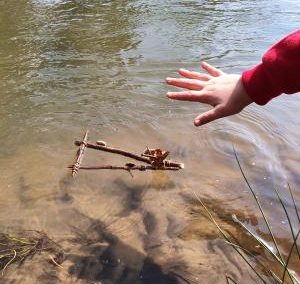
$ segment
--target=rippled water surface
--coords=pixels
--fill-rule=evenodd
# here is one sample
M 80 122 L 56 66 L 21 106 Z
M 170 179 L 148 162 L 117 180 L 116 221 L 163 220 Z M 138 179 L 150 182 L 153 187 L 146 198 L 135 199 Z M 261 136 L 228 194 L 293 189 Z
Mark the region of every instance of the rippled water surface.
M 296 0 L 153 1 L 131 0 L 114 1 L 18 0 L 0 0 L 0 135 L 1 139 L 0 158 L 0 228 L 4 231 L 28 229 L 43 230 L 65 247 L 67 257 L 62 269 L 35 260 L 29 261 L 17 271 L 12 267 L 4 274 L 4 283 L 225 283 L 225 273 L 241 283 L 252 283 L 253 277 L 235 254 L 220 240 L 214 227 L 203 216 L 194 198 L 195 191 L 224 222 L 234 213 L 263 235 L 265 231 L 255 205 L 235 161 L 232 147 L 234 143 L 243 167 L 274 226 L 282 248 L 289 247 L 287 227 L 273 190 L 275 186 L 285 198 L 286 206 L 293 209 L 286 188 L 288 182 L 294 190 L 296 199 L 300 200 L 299 150 L 300 142 L 300 95 L 282 96 L 263 107 L 252 105 L 238 115 L 195 129 L 192 123 L 194 116 L 208 108 L 203 105 L 170 101 L 164 95 L 169 88 L 164 82 L 165 76 L 176 76 L 176 70 L 180 67 L 197 70 L 200 60 L 206 60 L 228 72 L 239 72 L 256 64 L 269 46 L 286 34 L 298 28 L 300 23 L 300 3 Z M 74 181 L 66 167 L 73 162 L 76 150 L 72 142 L 81 138 L 88 127 L 91 141 L 104 140 L 110 145 L 140 153 L 147 147 L 160 147 L 170 150 L 172 159 L 185 163 L 185 169 L 177 172 L 134 173 L 134 179 L 128 173 L 114 171 L 80 172 Z M 111 164 L 123 164 L 128 160 L 114 155 L 88 150 L 83 163 L 88 165 Z

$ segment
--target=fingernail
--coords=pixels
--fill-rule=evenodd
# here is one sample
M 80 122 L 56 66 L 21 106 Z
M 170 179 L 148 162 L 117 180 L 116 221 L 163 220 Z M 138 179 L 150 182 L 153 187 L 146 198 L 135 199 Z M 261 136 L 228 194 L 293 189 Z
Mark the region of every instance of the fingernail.
M 199 126 L 200 124 L 200 120 L 195 120 L 194 123 L 195 126 Z

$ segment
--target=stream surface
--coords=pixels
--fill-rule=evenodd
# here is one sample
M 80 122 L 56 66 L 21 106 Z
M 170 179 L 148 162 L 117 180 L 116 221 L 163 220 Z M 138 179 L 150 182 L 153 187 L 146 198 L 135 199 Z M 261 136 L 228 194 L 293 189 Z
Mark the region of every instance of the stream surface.
M 193 126 L 193 117 L 209 108 L 201 104 L 168 100 L 164 94 L 172 88 L 163 83 L 166 76 L 176 76 L 177 68 L 199 70 L 199 60 L 205 60 L 226 72 L 238 73 L 258 63 L 266 49 L 282 37 L 300 27 L 300 2 L 296 0 L 239 0 L 191 1 L 167 0 L 163 1 L 121 0 L 110 1 L 94 0 L 0 0 L 0 200 L 0 230 L 6 232 L 28 229 L 44 231 L 66 249 L 66 258 L 62 269 L 53 266 L 45 260 L 32 259 L 25 262 L 21 268 L 9 267 L 0 283 L 64 283 L 133 284 L 226 283 L 225 275 L 229 275 L 239 283 L 255 283 L 256 279 L 242 261 L 221 239 L 214 226 L 203 215 L 194 193 L 202 198 L 224 226 L 239 232 L 231 222 L 231 214 L 235 213 L 253 231 L 268 240 L 267 233 L 257 207 L 237 165 L 233 150 L 234 145 L 242 166 L 273 226 L 283 251 L 288 252 L 291 242 L 287 221 L 274 192 L 274 186 L 280 192 L 296 227 L 296 216 L 287 188 L 287 182 L 292 187 L 298 207 L 300 198 L 299 150 L 300 144 L 300 94 L 279 96 L 266 106 L 251 105 L 240 114 L 197 128 Z M 80 171 L 74 180 L 66 166 L 73 164 L 76 150 L 72 142 L 82 138 L 87 127 L 90 131 L 89 141 L 104 140 L 110 145 L 141 154 L 146 147 L 167 149 L 171 152 L 170 157 L 185 164 L 185 169 L 177 172 L 134 172 L 132 178 L 126 171 Z M 87 149 L 83 165 L 123 165 L 130 160 L 111 154 Z M 245 235 L 237 233 L 244 240 Z

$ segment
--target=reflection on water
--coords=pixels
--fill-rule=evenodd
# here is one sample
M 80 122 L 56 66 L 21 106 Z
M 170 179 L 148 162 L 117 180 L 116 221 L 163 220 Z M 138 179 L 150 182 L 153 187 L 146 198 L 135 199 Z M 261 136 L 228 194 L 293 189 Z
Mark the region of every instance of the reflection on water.
M 242 179 L 233 156 L 232 144 L 236 145 L 242 163 L 277 231 L 282 247 L 287 249 L 289 245 L 286 224 L 282 223 L 283 216 L 272 189 L 275 185 L 283 195 L 287 196 L 286 183 L 290 183 L 295 190 L 295 199 L 300 200 L 298 160 L 300 96 L 281 96 L 266 107 L 251 106 L 239 115 L 215 122 L 199 129 L 193 127 L 192 120 L 195 115 L 205 110 L 207 106 L 168 101 L 164 95 L 168 87 L 162 82 L 167 75 L 174 75 L 178 66 L 198 70 L 198 61 L 203 58 L 229 72 L 239 72 L 259 61 L 262 53 L 272 43 L 287 33 L 299 27 L 299 4 L 297 0 L 229 1 L 160 1 L 124 0 L 120 1 L 14 0 L 1 0 L 0 5 L 0 136 L 2 141 L 0 151 L 0 213 L 2 230 L 21 228 L 44 230 L 67 248 L 68 256 L 62 271 L 35 263 L 26 264 L 17 275 L 12 270 L 7 273 L 5 282 L 34 283 L 38 279 L 43 283 L 152 283 L 199 283 L 205 278 L 207 283 L 223 283 L 226 272 L 235 279 L 251 282 L 252 277 L 228 247 L 218 239 L 216 231 L 201 214 L 193 214 L 194 205 L 188 197 L 194 190 L 206 200 L 226 225 L 232 211 L 244 220 L 251 219 L 251 226 L 263 235 L 265 231 L 255 214 L 256 208 Z M 81 137 L 87 126 L 91 131 L 91 140 L 104 140 L 113 145 L 136 152 L 142 152 L 146 146 L 170 149 L 172 158 L 185 163 L 186 169 L 177 173 L 136 173 L 133 179 L 125 172 L 81 172 L 73 181 L 65 167 L 73 161 L 75 151 L 73 141 Z M 92 153 L 88 151 L 85 164 L 118 164 L 126 161 L 107 153 Z M 288 208 L 293 206 L 286 197 Z M 28 268 L 36 273 L 26 274 Z

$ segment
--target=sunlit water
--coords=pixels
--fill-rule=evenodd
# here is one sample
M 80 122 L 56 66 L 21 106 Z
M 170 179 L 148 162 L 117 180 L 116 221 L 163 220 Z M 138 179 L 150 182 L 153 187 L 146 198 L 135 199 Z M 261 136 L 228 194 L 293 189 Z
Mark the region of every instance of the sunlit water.
M 252 105 L 236 116 L 224 119 L 196 129 L 192 123 L 194 117 L 208 108 L 204 105 L 170 101 L 164 95 L 169 88 L 164 82 L 165 76 L 175 76 L 178 67 L 197 70 L 200 60 L 206 60 L 228 72 L 239 72 L 256 64 L 269 46 L 286 34 L 298 28 L 300 23 L 300 4 L 298 0 L 222 1 L 126 1 L 0 0 L 0 135 L 1 139 L 0 158 L 0 227 L 3 232 L 24 229 L 42 230 L 64 246 L 67 252 L 67 258 L 61 270 L 45 262 L 28 261 L 17 273 L 12 266 L 6 273 L 4 283 L 225 283 L 225 273 L 241 283 L 250 283 L 253 278 L 237 256 L 219 238 L 215 229 L 199 212 L 199 207 L 193 200 L 195 191 L 221 219 L 230 219 L 231 213 L 235 213 L 255 230 L 265 231 L 256 206 L 242 177 L 234 157 L 232 145 L 236 148 L 243 168 L 254 187 L 275 228 L 283 248 L 288 248 L 290 244 L 287 225 L 273 190 L 275 186 L 282 195 L 293 216 L 292 205 L 286 189 L 288 182 L 295 191 L 295 198 L 299 200 L 300 95 L 282 96 L 263 107 Z M 80 172 L 74 181 L 66 167 L 74 161 L 76 149 L 73 145 L 74 140 L 81 139 L 87 127 L 90 131 L 90 141 L 104 140 L 110 145 L 141 153 L 147 146 L 169 149 L 172 159 L 185 163 L 185 169 L 177 172 L 134 173 L 134 179 L 128 173 L 114 171 Z M 88 150 L 84 160 L 87 165 L 112 164 L 121 165 L 129 160 L 114 155 Z M 86 241 L 78 236 L 84 236 L 91 241 Z

